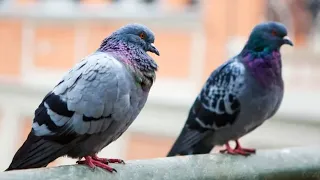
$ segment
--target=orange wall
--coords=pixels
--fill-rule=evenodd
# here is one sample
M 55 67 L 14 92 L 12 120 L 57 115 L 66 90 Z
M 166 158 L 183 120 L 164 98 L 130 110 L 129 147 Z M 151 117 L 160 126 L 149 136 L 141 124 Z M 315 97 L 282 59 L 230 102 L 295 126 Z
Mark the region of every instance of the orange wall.
M 16 0 L 19 5 L 27 5 L 35 3 L 36 0 Z
M 35 28 L 35 40 L 34 65 L 40 67 L 50 68 L 57 69 L 68 69 L 74 64 L 75 60 L 75 48 L 74 50 L 75 44 L 75 32 L 73 26 L 60 26 L 52 25 L 40 25 Z
M 11 76 L 17 76 L 20 74 L 21 58 L 21 45 L 22 23 L 20 20 L 14 19 L 0 19 L 0 68 L 0 72 L 2 75 Z
M 130 133 L 127 146 L 126 157 L 127 160 L 136 159 L 145 159 L 161 157 L 165 157 L 174 142 L 174 138 L 165 137 L 161 136 L 156 136 L 152 135 L 152 136 L 140 133 Z
M 30 19 L 29 22 L 35 22 L 33 26 L 34 32 L 34 48 L 32 61 L 35 67 L 66 70 L 73 66 L 75 62 L 80 60 L 79 57 L 83 57 L 97 49 L 104 38 L 116 29 L 129 22 L 120 20 L 110 22 L 79 20 L 66 23 L 57 21 L 53 22 L 46 20 L 45 24 L 39 23 L 35 20 Z M 208 1 L 203 1 L 203 12 L 200 20 L 205 30 L 206 43 L 205 56 L 204 60 L 199 59 L 198 61 L 204 61 L 205 65 L 202 73 L 203 81 L 205 81 L 210 73 L 220 64 L 226 60 L 226 44 L 230 36 L 248 36 L 254 25 L 260 22 L 264 13 L 265 4 L 265 0 L 258 1 L 254 0 L 212 0 Z M 159 64 L 159 70 L 158 77 L 186 79 L 190 76 L 191 49 L 192 35 L 190 31 L 185 31 L 181 28 L 177 29 L 176 27 L 161 28 L 154 26 L 150 26 L 156 34 L 156 45 L 161 53 L 160 57 L 152 55 Z M 19 76 L 21 63 L 22 30 L 24 22 L 18 19 L 10 19 L 0 19 L 0 64 L 0 75 L 13 76 Z M 172 6 L 184 6 L 186 1 L 180 0 L 165 0 L 166 4 Z M 100 0 L 87 0 L 82 3 L 94 4 L 100 2 Z M 77 34 L 81 31 L 83 38 L 77 39 Z M 76 46 L 82 46 L 86 49 L 77 50 Z M 198 84 L 202 85 L 202 82 Z
M 255 24 L 259 23 L 262 16 L 264 12 L 264 0 L 258 0 L 260 1 L 252 0 L 211 0 L 209 1 L 204 1 L 204 12 L 203 21 L 206 32 L 207 42 L 206 56 L 205 63 L 205 68 L 203 76 L 204 80 L 206 80 L 210 73 L 220 64 L 226 60 L 226 44 L 230 36 L 248 36 L 248 35 Z
M 166 30 L 158 31 L 156 28 L 155 32 L 156 36 L 156 41 L 155 43 L 160 52 L 160 56 L 152 55 L 156 60 L 159 65 L 159 72 L 158 77 L 162 77 L 187 78 L 189 75 L 190 61 L 191 61 L 190 57 L 191 45 L 191 34 L 187 32 L 181 32 L 177 30 Z

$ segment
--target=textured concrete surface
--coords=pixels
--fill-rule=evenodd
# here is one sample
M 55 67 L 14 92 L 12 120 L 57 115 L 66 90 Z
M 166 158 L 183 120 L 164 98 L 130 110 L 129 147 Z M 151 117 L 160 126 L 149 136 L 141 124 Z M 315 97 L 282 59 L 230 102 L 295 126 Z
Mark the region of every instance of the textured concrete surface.
M 125 165 L 117 164 L 112 164 L 113 167 L 117 169 L 118 173 L 110 173 L 98 168 L 91 169 L 82 165 L 76 165 L 34 169 L 23 170 L 4 172 L 0 173 L 0 180 L 16 180 L 20 179 L 27 180 L 71 180 L 75 179 L 90 180 L 106 180 L 110 179 L 115 180 L 216 180 L 243 180 L 253 180 L 258 179 L 269 180 L 285 180 L 306 179 L 310 180 L 315 179 L 320 179 L 320 146 L 312 146 L 310 147 L 299 147 L 284 149 L 258 151 L 256 155 L 245 157 L 222 154 L 218 154 L 202 155 L 151 159 L 147 160 L 139 160 L 127 161 Z

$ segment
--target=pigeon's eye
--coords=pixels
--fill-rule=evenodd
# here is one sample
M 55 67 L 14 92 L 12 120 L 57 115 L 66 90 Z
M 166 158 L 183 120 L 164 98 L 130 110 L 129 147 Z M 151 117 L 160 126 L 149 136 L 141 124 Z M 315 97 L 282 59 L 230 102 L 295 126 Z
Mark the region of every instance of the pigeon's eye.
M 143 33 L 140 33 L 139 37 L 142 39 L 145 39 L 145 33 L 141 32 Z
M 277 36 L 277 32 L 274 30 L 273 29 L 271 33 L 273 36 Z

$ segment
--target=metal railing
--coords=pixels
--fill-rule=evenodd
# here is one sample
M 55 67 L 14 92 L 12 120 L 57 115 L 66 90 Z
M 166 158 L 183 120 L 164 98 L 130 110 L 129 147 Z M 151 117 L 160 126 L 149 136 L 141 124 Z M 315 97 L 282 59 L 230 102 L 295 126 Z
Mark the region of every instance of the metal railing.
M 12 171 L 0 173 L 0 179 L 13 180 L 19 179 L 48 180 L 58 179 L 63 180 L 83 179 L 90 180 L 104 180 L 108 179 L 117 180 L 190 180 L 234 180 L 238 179 L 249 180 L 261 179 L 268 180 L 291 180 L 300 179 L 315 180 L 320 179 L 320 146 L 312 147 L 300 147 L 284 149 L 258 151 L 257 154 L 247 157 L 222 154 L 218 154 L 186 156 L 127 161 L 125 165 L 119 164 L 112 164 L 112 167 L 117 169 L 118 173 L 109 173 L 99 168 L 91 169 L 82 165 L 72 165 L 56 167 Z

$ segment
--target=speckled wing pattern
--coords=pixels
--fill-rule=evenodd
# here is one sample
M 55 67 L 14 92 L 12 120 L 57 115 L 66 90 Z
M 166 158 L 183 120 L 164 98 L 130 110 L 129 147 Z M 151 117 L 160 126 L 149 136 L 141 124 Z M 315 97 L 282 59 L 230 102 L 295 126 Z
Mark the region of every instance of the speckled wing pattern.
M 242 91 L 244 87 L 244 73 L 245 69 L 243 64 L 235 58 L 226 62 L 213 72 L 208 79 L 205 84 L 190 110 L 189 115 L 184 128 L 183 129 L 168 155 L 169 156 L 177 154 L 190 154 L 195 152 L 185 152 L 194 150 L 194 146 L 204 139 L 207 134 L 220 128 L 232 125 L 235 121 L 240 111 L 240 103 L 237 98 L 240 91 Z M 210 147 L 207 151 L 211 151 Z
M 32 128 L 34 134 L 57 142 L 61 144 L 65 144 L 70 142 L 78 136 L 85 134 L 92 134 L 105 131 L 113 121 L 126 119 L 126 115 L 130 105 L 126 103 L 129 102 L 125 99 L 129 97 L 129 90 L 128 86 L 122 78 L 126 78 L 125 74 L 126 72 L 120 62 L 105 53 L 95 53 L 87 57 L 80 62 L 64 76 L 60 83 L 50 92 L 46 96 L 35 112 L 35 116 Z
M 240 110 L 240 103 L 237 98 L 239 93 L 243 90 L 244 86 L 244 71 L 245 69 L 242 63 L 241 63 L 236 60 L 227 63 L 220 69 L 215 72 L 210 76 L 200 94 L 199 98 L 200 104 L 192 109 L 192 110 L 196 116 L 196 121 L 201 127 L 214 130 L 220 128 L 230 125 L 235 121 L 236 117 Z

